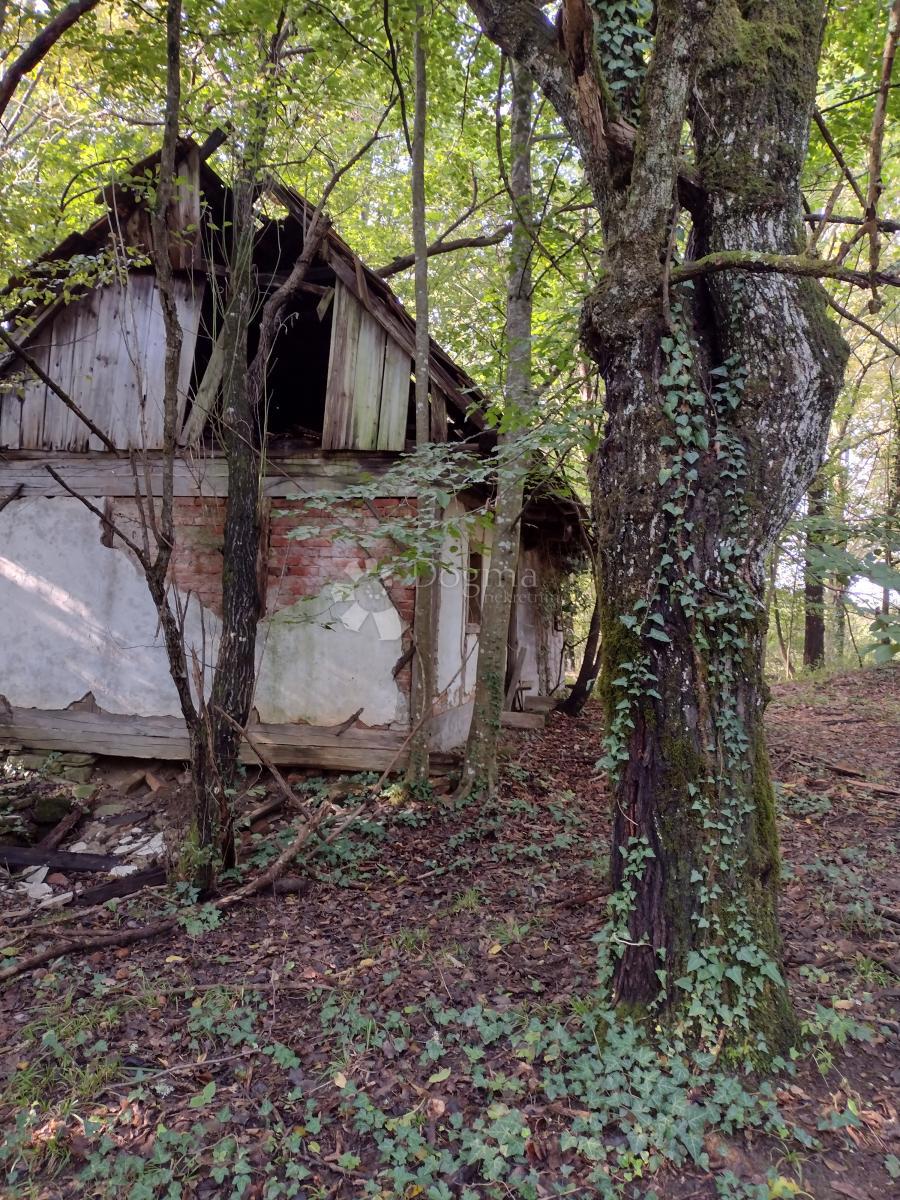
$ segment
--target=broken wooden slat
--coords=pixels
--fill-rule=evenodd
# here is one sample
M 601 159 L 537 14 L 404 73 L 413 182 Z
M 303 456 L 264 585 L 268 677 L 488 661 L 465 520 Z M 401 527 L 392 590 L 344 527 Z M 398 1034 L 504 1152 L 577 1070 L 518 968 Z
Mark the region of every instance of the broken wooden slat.
M 121 864 L 124 860 L 117 856 L 69 852 L 34 846 L 24 846 L 0 844 L 0 864 L 8 867 L 48 866 L 48 868 L 74 872 L 108 871 Z
M 359 336 L 357 346 L 353 401 L 351 448 L 361 450 L 373 450 L 377 448 L 381 399 L 387 334 L 366 312 L 361 312 Z
M 22 447 L 36 449 L 42 447 L 42 443 L 46 390 L 46 385 L 26 369 L 24 373 L 23 398 L 21 413 L 20 443 Z M 48 371 L 51 340 L 51 329 L 47 327 L 42 334 L 39 343 L 30 343 L 28 349 L 33 358 L 44 371 Z
M 146 887 L 155 887 L 165 884 L 167 876 L 165 868 L 157 866 L 147 868 L 97 886 L 83 890 L 75 896 L 72 902 L 75 906 L 89 906 L 105 903 L 110 899 L 126 897 Z
M 356 375 L 356 360 L 362 312 L 361 307 L 347 288 L 338 286 L 336 291 L 330 350 L 322 440 L 323 449 L 349 448 L 352 434 L 353 401 Z
M 378 430 L 377 449 L 401 452 L 404 448 L 410 404 L 410 392 L 412 363 L 408 353 L 391 338 L 387 337 L 386 342 Z
M 214 343 L 210 358 L 192 401 L 192 405 L 179 437 L 179 445 L 190 445 L 199 440 L 210 414 L 213 410 L 224 373 L 225 357 L 225 331 L 224 324 Z

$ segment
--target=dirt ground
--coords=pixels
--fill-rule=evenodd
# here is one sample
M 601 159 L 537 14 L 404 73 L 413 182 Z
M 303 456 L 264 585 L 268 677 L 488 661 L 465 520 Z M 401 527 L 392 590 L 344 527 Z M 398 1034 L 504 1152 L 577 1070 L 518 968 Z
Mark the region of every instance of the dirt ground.
M 900 1195 L 900 950 L 900 668 L 878 669 L 776 687 L 769 711 L 770 748 L 778 790 L 785 879 L 781 912 L 790 985 L 799 1017 L 810 1022 L 807 1051 L 770 1085 L 785 1128 L 737 1118 L 747 1092 L 724 1104 L 679 1165 L 654 1161 L 653 1140 L 667 1119 L 686 1130 L 710 1097 L 701 1087 L 647 1097 L 640 1087 L 665 1089 L 665 1064 L 624 1059 L 620 1079 L 590 1080 L 599 1050 L 583 1041 L 607 893 L 608 797 L 594 769 L 601 731 L 596 707 L 576 721 L 553 715 L 546 730 L 511 741 L 497 803 L 453 805 L 443 793 L 413 805 L 388 790 L 354 832 L 327 847 L 295 894 L 260 896 L 217 923 L 209 912 L 157 942 L 58 961 L 10 983 L 0 997 L 0 1195 L 11 1197 L 310 1197 L 656 1196 L 661 1200 L 766 1200 L 799 1194 L 821 1200 L 881 1200 Z M 62 932 L 111 929 L 159 916 L 170 900 L 160 889 L 97 909 L 41 913 Z M 289 817 L 276 814 L 241 834 L 248 872 L 272 859 Z M 8 962 L 42 944 L 35 917 L 0 912 L 0 952 Z M 597 1139 L 597 1104 L 604 1105 L 603 1134 Z

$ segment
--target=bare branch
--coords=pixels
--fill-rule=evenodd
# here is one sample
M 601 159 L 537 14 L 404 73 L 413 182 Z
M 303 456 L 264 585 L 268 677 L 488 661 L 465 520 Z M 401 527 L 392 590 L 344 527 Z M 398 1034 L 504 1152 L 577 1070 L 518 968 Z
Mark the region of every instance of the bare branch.
M 866 218 L 854 216 L 833 214 L 822 211 L 803 213 L 803 221 L 810 224 L 827 223 L 860 226 L 866 223 Z M 880 218 L 876 222 L 881 231 L 891 233 L 900 232 L 900 221 Z
M 813 109 L 813 118 L 819 131 L 837 163 L 854 192 L 864 210 L 866 206 L 866 199 L 858 182 L 831 133 L 819 109 Z
M 45 469 L 49 474 L 69 495 L 78 500 L 92 513 L 100 520 L 104 528 L 120 539 L 137 557 L 145 572 L 149 572 L 150 564 L 142 548 L 117 527 L 110 517 L 84 496 L 71 487 L 49 464 L 45 464 Z
M 861 328 L 896 355 L 900 356 L 900 347 L 885 336 L 874 326 L 854 314 L 832 297 L 828 295 L 827 299 L 831 308 L 847 320 Z
M 880 239 L 877 218 L 877 204 L 883 189 L 883 182 L 881 178 L 883 143 L 889 88 L 900 29 L 900 0 L 893 0 L 890 12 L 882 60 L 882 71 L 879 91 L 874 108 L 868 155 L 868 182 L 865 209 L 865 216 L 868 229 L 870 254 L 870 272 L 873 276 L 878 269 L 880 254 Z M 879 302 L 873 281 L 871 308 L 877 308 Z
M 445 240 L 444 233 L 427 247 L 427 256 L 432 257 L 470 248 L 481 248 L 500 244 L 512 231 L 512 223 L 507 222 L 488 234 Z M 389 263 L 375 271 L 378 276 L 387 279 L 414 266 L 416 255 L 412 254 L 398 256 Z

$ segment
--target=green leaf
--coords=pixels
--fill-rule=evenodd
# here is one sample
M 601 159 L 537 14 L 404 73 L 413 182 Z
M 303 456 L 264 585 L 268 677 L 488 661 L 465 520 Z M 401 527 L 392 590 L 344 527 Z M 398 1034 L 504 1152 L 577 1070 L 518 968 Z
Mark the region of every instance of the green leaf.
M 215 1095 L 217 1090 L 215 1082 L 210 1081 L 200 1092 L 191 1097 L 188 1105 L 192 1108 L 200 1108 L 205 1106 L 211 1102 Z
M 432 1074 L 428 1079 L 428 1084 L 436 1084 L 446 1081 L 451 1075 L 451 1067 L 446 1067 Z
M 667 643 L 671 641 L 670 637 L 661 629 L 654 627 L 647 631 L 647 636 L 657 641 Z

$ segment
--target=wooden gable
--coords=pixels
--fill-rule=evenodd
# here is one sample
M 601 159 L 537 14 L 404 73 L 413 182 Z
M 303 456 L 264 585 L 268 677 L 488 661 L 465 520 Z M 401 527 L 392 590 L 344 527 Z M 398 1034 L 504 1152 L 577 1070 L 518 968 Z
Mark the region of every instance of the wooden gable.
M 149 274 L 130 273 L 125 280 L 99 288 L 57 310 L 26 343 L 27 348 L 39 364 L 113 442 L 122 449 L 160 449 L 163 443 L 165 338 L 162 310 L 155 278 Z M 0 447 L 13 449 L 92 450 L 103 446 L 42 382 L 14 362 L 7 370 L 7 379 L 18 381 L 0 392 Z M 179 425 L 185 408 L 200 320 L 202 285 L 197 289 L 191 279 L 175 279 L 177 308 L 184 333 L 178 386 L 180 406 Z

